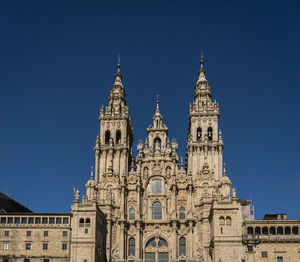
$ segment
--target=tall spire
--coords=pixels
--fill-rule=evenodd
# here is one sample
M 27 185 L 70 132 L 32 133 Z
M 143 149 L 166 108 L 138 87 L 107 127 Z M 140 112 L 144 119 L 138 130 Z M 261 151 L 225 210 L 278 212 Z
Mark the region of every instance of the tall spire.
M 121 80 L 122 80 L 122 76 L 120 72 L 120 63 L 121 59 L 119 54 L 118 59 L 117 72 L 115 76 L 115 81 L 114 85 L 121 85 L 123 87 Z
M 205 75 L 205 72 L 203 64 L 204 64 L 203 59 L 204 55 L 203 57 L 203 54 L 201 50 L 201 58 L 200 63 L 201 67 L 200 65 L 200 70 L 198 74 L 199 77 L 198 78 L 197 84 L 201 82 L 207 82 Z

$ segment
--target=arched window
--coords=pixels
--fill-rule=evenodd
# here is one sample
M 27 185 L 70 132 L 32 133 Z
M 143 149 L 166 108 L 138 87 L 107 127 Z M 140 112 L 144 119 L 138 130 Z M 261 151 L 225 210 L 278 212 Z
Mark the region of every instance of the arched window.
M 232 224 L 231 219 L 228 215 L 228 217 L 226 217 L 226 226 L 231 226 L 231 222 Z
M 259 227 L 255 227 L 255 233 L 256 235 L 260 235 L 261 233 L 261 228 Z
M 180 207 L 179 210 L 179 219 L 184 220 L 185 218 L 185 208 L 184 207 Z
M 289 227 L 285 227 L 285 234 L 291 234 L 291 228 Z
M 90 224 L 90 218 L 86 218 L 86 219 L 85 223 L 88 224 Z
M 162 206 L 160 202 L 154 202 L 152 206 L 152 219 L 157 220 L 163 219 L 162 218 Z
M 135 208 L 130 208 L 129 211 L 129 220 L 134 220 L 135 218 Z
M 219 224 L 220 226 L 224 226 L 225 224 L 225 220 L 223 216 L 222 215 L 219 219 Z
M 120 144 L 121 140 L 121 131 L 119 130 L 117 130 L 116 135 L 116 144 Z
M 253 227 L 248 227 L 247 230 L 247 234 L 253 234 Z
M 275 235 L 276 234 L 276 230 L 275 227 L 270 227 L 270 233 L 271 235 Z
M 212 127 L 209 127 L 207 133 L 208 131 L 208 140 L 211 141 L 213 140 L 213 131 Z
M 153 180 L 152 183 L 152 193 L 162 193 L 162 181 L 160 180 Z
M 283 227 L 278 227 L 277 230 L 277 234 L 278 234 L 282 235 L 283 233 Z
M 185 256 L 186 254 L 186 239 L 183 237 L 182 236 L 179 240 L 179 256 Z
M 168 244 L 166 240 L 162 238 L 159 238 L 158 247 L 168 247 Z
M 105 133 L 105 144 L 109 144 L 110 140 L 110 132 L 108 129 Z
M 82 227 L 84 226 L 84 218 L 80 218 L 79 222 L 79 226 Z
M 262 234 L 264 235 L 268 235 L 269 231 L 268 233 L 268 227 L 263 227 L 262 230 Z
M 150 189 L 149 183 L 146 188 L 146 193 L 148 194 L 150 191 L 149 187 Z
M 295 234 L 299 234 L 299 228 L 296 226 L 295 225 L 292 229 L 292 233 Z
M 135 256 L 135 239 L 134 238 L 130 238 L 129 241 L 129 256 Z
M 156 243 L 154 238 L 151 239 L 147 242 L 146 247 L 156 247 Z
M 197 130 L 196 135 L 197 141 L 201 141 L 202 139 L 202 129 L 199 127 Z

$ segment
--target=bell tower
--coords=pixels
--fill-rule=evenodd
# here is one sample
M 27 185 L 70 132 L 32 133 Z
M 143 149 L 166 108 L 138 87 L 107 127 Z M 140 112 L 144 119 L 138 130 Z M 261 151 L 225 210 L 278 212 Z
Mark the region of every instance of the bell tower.
M 212 96 L 210 86 L 206 78 L 203 63 L 203 57 L 201 54 L 201 67 L 198 76 L 199 76 L 195 86 L 194 100 L 189 109 L 188 130 L 187 155 L 187 169 L 188 173 L 192 173 L 194 180 L 206 164 L 209 168 L 212 173 L 213 173 L 216 180 L 220 180 L 222 176 L 223 152 L 224 145 L 223 142 L 221 132 L 218 128 L 218 120 L 220 115 L 218 102 L 211 100 Z
M 126 105 L 125 95 L 125 90 L 122 83 L 122 76 L 120 72 L 120 64 L 118 64 L 118 68 L 115 77 L 115 81 L 110 91 L 109 100 L 108 98 L 109 103 L 105 110 L 103 106 L 101 107 L 99 116 L 100 128 L 100 138 L 97 136 L 96 144 L 94 149 L 95 153 L 95 179 L 96 183 L 100 183 L 102 178 L 108 174 L 112 174 L 112 172 L 120 176 L 124 174 L 127 176 L 132 156 L 133 131 L 131 125 L 128 108 Z
M 108 100 L 109 102 L 106 108 L 102 106 L 100 110 L 99 120 L 100 124 L 100 137 L 97 135 L 96 144 L 94 148 L 95 156 L 95 180 L 97 192 L 97 205 L 102 210 L 106 217 L 107 224 L 106 247 L 106 255 L 108 260 L 120 258 L 122 262 L 125 255 L 124 251 L 124 247 L 118 245 L 117 239 L 121 239 L 122 245 L 124 244 L 126 217 L 127 212 L 126 207 L 126 182 L 128 177 L 132 155 L 133 131 L 131 126 L 131 122 L 128 109 L 125 98 L 126 94 L 122 82 L 122 76 L 120 72 L 120 64 L 118 63 L 117 72 L 115 76 L 115 81 L 110 91 Z

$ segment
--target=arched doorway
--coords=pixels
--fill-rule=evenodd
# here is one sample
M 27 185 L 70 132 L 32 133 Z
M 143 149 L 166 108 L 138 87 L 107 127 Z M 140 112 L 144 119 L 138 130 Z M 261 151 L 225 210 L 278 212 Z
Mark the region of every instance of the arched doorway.
M 164 238 L 160 237 L 154 237 L 147 241 L 144 251 L 145 262 L 169 262 L 169 254 L 168 243 Z

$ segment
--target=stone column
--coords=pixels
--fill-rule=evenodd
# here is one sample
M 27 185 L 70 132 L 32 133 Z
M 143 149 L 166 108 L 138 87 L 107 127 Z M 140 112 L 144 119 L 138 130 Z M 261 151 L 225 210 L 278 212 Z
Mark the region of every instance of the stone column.
M 177 248 L 178 250 L 177 243 L 177 232 L 176 223 L 177 222 L 173 221 L 172 226 L 173 243 L 172 254 L 172 261 L 176 261 L 177 255 Z
M 136 229 L 136 258 L 139 262 L 140 257 L 141 259 L 141 255 L 140 253 L 142 249 L 141 247 L 140 238 L 141 240 L 140 235 L 140 222 L 137 222 Z

